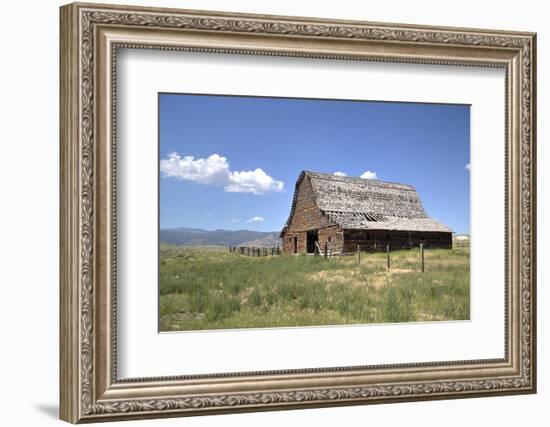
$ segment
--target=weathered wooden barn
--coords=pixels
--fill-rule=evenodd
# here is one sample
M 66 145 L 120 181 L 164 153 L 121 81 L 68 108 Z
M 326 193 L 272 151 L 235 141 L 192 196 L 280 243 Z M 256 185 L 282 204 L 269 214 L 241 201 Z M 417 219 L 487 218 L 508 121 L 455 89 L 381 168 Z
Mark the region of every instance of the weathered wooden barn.
M 355 177 L 339 176 L 307 171 L 302 171 L 297 181 L 289 217 L 280 235 L 284 253 L 314 253 L 316 249 L 333 254 L 355 252 L 359 244 L 362 250 L 386 250 L 387 244 L 392 250 L 397 249 L 417 247 L 422 243 L 428 248 L 452 248 L 452 229 L 430 217 L 425 212 L 416 189 L 409 185 Z

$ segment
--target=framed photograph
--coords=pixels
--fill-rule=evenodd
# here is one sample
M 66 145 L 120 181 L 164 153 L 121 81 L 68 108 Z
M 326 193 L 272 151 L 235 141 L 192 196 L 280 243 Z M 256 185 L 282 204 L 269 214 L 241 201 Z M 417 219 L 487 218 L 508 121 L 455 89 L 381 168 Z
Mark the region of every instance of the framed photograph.
M 436 27 L 74 3 L 61 8 L 61 81 L 60 86 L 61 184 L 60 382 L 62 419 L 73 423 L 298 408 L 529 393 L 536 392 L 536 308 L 535 33 Z

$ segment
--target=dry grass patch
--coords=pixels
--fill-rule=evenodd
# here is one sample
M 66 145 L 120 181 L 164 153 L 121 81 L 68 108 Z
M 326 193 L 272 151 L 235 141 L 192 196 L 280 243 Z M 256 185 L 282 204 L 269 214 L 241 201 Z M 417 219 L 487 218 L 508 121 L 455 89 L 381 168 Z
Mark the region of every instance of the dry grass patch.
M 451 320 L 469 319 L 469 255 L 451 250 L 436 250 L 426 251 L 426 273 L 420 273 L 419 250 L 391 252 L 391 271 L 386 271 L 386 253 L 362 254 L 360 266 L 355 258 L 325 260 L 321 257 L 299 256 L 248 257 L 230 253 L 224 248 L 192 248 L 161 245 L 160 262 L 160 331 L 329 325 Z

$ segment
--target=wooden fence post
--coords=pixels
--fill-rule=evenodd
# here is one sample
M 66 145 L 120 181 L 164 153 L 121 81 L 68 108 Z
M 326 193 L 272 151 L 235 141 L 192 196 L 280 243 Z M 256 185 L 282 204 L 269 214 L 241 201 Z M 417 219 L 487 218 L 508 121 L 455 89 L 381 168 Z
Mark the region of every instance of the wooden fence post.
M 387 268 L 389 271 L 391 267 L 390 264 L 390 248 L 389 243 L 387 246 L 386 244 L 387 261 Z
M 327 260 L 328 258 L 328 244 L 329 243 L 325 242 L 324 247 L 324 256 Z
M 357 245 L 357 260 L 359 266 L 361 263 L 361 262 L 360 245 Z
M 424 247 L 423 243 L 420 243 L 421 261 L 421 272 L 423 272 L 425 271 L 424 254 Z

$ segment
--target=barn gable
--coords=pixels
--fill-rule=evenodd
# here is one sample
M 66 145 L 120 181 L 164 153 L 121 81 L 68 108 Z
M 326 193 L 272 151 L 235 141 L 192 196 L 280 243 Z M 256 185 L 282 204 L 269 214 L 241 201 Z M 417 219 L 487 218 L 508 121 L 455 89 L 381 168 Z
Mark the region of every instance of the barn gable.
M 371 230 L 385 230 L 431 232 L 438 232 L 451 233 L 451 229 L 445 225 L 429 217 L 425 211 L 416 190 L 410 185 L 353 177 L 344 177 L 309 171 L 302 171 L 296 183 L 290 215 L 281 233 L 283 237 L 297 209 L 297 203 L 301 183 L 307 178 L 311 185 L 314 200 L 321 214 L 327 218 L 329 224 L 337 226 L 342 229 Z
M 304 231 L 310 229 L 316 229 L 332 225 L 327 216 L 320 210 L 316 201 L 316 195 L 310 177 L 304 174 L 304 178 L 297 183 L 293 204 L 293 212 L 289 218 L 288 227 L 290 231 Z

